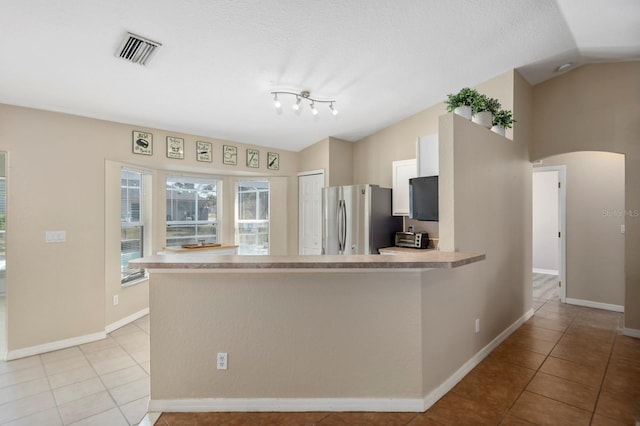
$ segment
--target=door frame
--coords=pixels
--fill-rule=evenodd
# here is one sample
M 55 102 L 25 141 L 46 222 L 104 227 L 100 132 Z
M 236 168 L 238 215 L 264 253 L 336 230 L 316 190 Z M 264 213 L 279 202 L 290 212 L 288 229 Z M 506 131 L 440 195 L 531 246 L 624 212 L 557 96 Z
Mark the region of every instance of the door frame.
M 559 266 L 559 276 L 560 286 L 559 295 L 561 303 L 566 303 L 567 292 L 566 265 L 566 189 L 566 165 L 552 165 L 554 166 L 533 167 L 533 173 L 540 172 L 545 172 L 556 171 L 558 175 L 559 186 L 558 191 L 558 228 L 559 236 L 558 240 Z
M 302 246 L 302 237 L 303 233 L 301 231 L 302 222 L 301 217 L 301 213 L 303 210 L 302 205 L 303 201 L 300 195 L 300 178 L 302 177 L 316 175 L 321 175 L 323 179 L 323 187 L 326 187 L 326 177 L 324 168 L 315 170 L 300 172 L 297 174 L 298 178 L 298 254 Z

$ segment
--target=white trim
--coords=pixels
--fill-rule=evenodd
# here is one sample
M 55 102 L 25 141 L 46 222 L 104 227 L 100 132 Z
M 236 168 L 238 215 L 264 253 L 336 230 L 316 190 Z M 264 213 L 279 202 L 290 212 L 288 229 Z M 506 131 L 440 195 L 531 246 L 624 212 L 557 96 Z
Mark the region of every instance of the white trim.
M 298 177 L 303 176 L 313 175 L 320 174 L 324 175 L 325 173 L 325 169 L 318 169 L 316 170 L 315 170 L 300 172 L 297 175 Z
M 409 398 L 404 399 L 388 398 L 204 398 L 200 399 L 149 400 L 149 412 L 206 412 L 229 411 L 245 411 L 268 412 L 273 411 L 294 412 L 317 411 L 335 411 L 339 412 L 352 411 L 381 412 L 420 412 L 424 411 L 422 399 L 418 398 L 413 399 Z
M 640 338 L 640 330 L 636 329 L 624 328 L 623 331 L 623 335 L 636 338 Z
M 34 346 L 8 351 L 6 355 L 6 360 L 8 361 L 58 350 L 93 342 L 107 338 L 106 337 L 106 332 L 105 331 L 84 335 Z
M 467 374 L 476 366 L 510 335 L 515 331 L 534 314 L 534 310 L 530 309 L 477 353 L 444 382 L 422 399 L 408 398 L 401 399 L 391 398 L 214 398 L 159 400 L 153 399 L 149 400 L 149 412 L 204 412 L 227 411 L 287 411 L 291 412 L 314 411 L 350 411 L 391 412 L 423 412 L 449 391 Z
M 104 327 L 107 334 L 112 332 L 141 318 L 149 314 L 149 307 L 141 310 L 137 312 Z
M 575 305 L 593 308 L 611 311 L 618 312 L 624 312 L 624 305 L 617 305 L 591 301 L 571 298 L 567 298 L 566 301 L 567 304 Z
M 149 307 L 139 311 L 105 327 L 105 331 L 47 343 L 39 345 L 13 350 L 6 352 L 5 360 L 8 361 L 58 350 L 93 342 L 107 338 L 107 334 L 138 319 L 143 317 L 149 313 Z
M 496 348 L 523 324 L 534 315 L 534 309 L 532 308 L 501 333 L 488 344 L 473 356 L 446 380 L 424 397 L 423 411 L 427 410 L 448 392 L 474 368 Z
M 559 275 L 559 271 L 558 270 L 554 270 L 537 268 L 533 268 L 532 271 L 533 273 L 537 273 L 553 275 Z
M 138 422 L 138 426 L 151 426 L 155 425 L 155 424 L 161 415 L 163 413 L 157 412 L 148 412 L 145 416 L 139 424 Z

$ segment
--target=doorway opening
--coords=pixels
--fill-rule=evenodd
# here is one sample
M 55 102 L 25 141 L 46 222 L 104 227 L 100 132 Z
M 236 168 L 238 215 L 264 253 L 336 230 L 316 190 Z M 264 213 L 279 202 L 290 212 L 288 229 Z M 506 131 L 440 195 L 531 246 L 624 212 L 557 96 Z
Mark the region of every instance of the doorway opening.
M 566 169 L 564 165 L 544 167 L 534 167 L 532 183 L 533 207 L 532 217 L 533 245 L 532 252 L 533 256 L 532 261 L 533 296 L 535 301 L 541 303 L 551 300 L 566 302 L 566 246 L 565 242 L 566 214 Z

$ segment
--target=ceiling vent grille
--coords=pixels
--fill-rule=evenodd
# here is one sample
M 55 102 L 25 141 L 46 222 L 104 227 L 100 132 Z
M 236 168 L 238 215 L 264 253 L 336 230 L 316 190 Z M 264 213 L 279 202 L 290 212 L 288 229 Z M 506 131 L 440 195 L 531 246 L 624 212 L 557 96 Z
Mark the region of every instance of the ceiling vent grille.
M 125 36 L 121 46 L 116 55 L 117 56 L 127 61 L 141 65 L 146 65 L 158 48 L 162 46 L 162 44 L 128 32 Z

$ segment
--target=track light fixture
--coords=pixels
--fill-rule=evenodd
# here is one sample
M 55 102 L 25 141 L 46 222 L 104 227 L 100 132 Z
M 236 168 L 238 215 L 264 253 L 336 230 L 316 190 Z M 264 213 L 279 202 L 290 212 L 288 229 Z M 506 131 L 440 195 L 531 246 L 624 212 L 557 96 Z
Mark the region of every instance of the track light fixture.
M 301 107 L 301 103 L 303 99 L 304 99 L 310 102 L 310 107 L 311 111 L 314 116 L 318 115 L 319 112 L 314 103 L 325 103 L 329 104 L 329 108 L 331 112 L 334 116 L 338 114 L 338 111 L 335 107 L 335 100 L 323 100 L 312 98 L 309 91 L 302 91 L 298 93 L 286 91 L 275 91 L 270 93 L 274 96 L 274 105 L 276 109 L 280 109 L 282 105 L 278 98 L 278 95 L 291 95 L 296 97 L 296 102 L 291 106 L 295 111 L 299 111 Z

